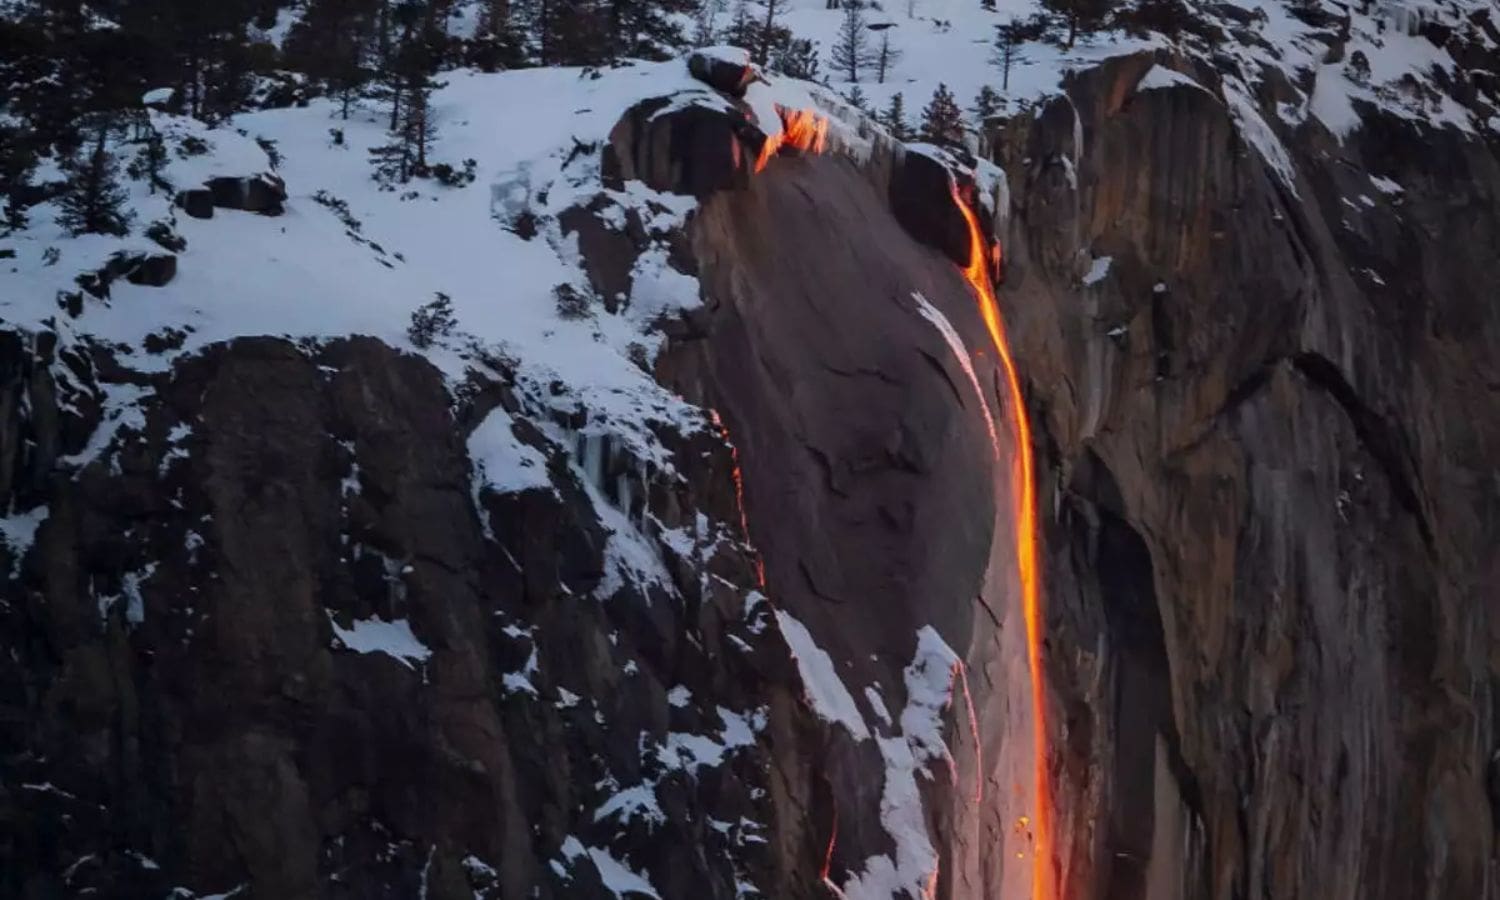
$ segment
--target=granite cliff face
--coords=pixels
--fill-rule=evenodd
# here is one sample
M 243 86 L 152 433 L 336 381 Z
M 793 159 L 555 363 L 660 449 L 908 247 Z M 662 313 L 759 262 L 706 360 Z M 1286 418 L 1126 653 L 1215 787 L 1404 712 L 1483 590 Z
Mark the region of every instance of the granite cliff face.
M 1342 141 L 1312 123 L 1271 143 L 1245 141 L 1242 110 L 1210 66 L 1162 54 L 1120 58 L 1073 76 L 1064 94 L 989 134 L 990 167 L 893 145 L 844 107 L 824 109 L 844 130 L 822 153 L 787 151 L 756 172 L 765 122 L 736 97 L 627 110 L 606 147 L 578 148 L 606 191 L 554 217 L 602 298 L 628 302 L 640 256 L 657 251 L 698 282 L 704 305 L 669 321 L 654 377 L 712 417 L 657 428 L 669 467 L 580 432 L 586 418 L 539 413 L 504 358 L 475 357 L 462 383 L 377 341 L 236 340 L 147 375 L 115 348 L 57 330 L 0 339 L 0 494 L 9 510 L 38 509 L 24 555 L 0 548 L 4 590 L 0 895 L 340 897 L 741 897 L 997 897 L 1030 896 L 1036 800 L 1026 658 L 1016 592 L 1007 402 L 971 287 L 949 168 L 1005 252 L 999 293 L 1034 433 L 1044 558 L 1047 777 L 1055 796 L 1055 844 L 1045 856 L 1063 898 L 1497 897 L 1500 610 L 1496 605 L 1500 438 L 1500 167 L 1492 144 L 1376 111 Z M 530 487 L 502 490 L 475 480 L 475 441 L 495 409 L 539 467 Z M 681 227 L 657 229 L 619 197 L 632 181 L 700 199 Z M 661 578 L 619 579 L 611 540 L 633 528 Z M 1145 87 L 1158 65 L 1183 80 Z
M 1013 189 L 1004 297 L 1048 440 L 1050 657 L 1068 751 L 1052 763 L 1073 799 L 1059 804 L 1074 817 L 1071 879 L 1106 897 L 1482 897 L 1494 895 L 1496 802 L 1484 770 L 1497 745 L 1495 564 L 1490 554 L 1500 521 L 1493 462 L 1500 449 L 1496 356 L 1500 317 L 1490 286 L 1500 272 L 1499 172 L 1493 146 L 1370 110 L 1365 127 L 1341 144 L 1311 125 L 1286 137 L 1295 179 L 1286 181 L 1235 138 L 1224 104 L 1192 85 L 1132 92 L 1154 60 L 1133 57 L 1085 73 L 1001 148 Z M 1109 256 L 1109 277 L 1088 285 L 1087 269 Z

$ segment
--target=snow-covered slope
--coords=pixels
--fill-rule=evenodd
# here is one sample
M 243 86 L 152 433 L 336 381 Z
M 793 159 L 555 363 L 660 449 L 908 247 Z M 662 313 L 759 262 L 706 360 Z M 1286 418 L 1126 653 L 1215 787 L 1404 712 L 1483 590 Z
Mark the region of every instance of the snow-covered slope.
M 1498 128 L 1500 120 L 1482 116 L 1477 120 L 1452 97 L 1454 87 L 1485 75 L 1458 63 L 1449 52 L 1417 32 L 1424 26 L 1451 30 L 1494 52 L 1500 45 L 1473 17 L 1478 13 L 1498 13 L 1492 0 L 1454 0 L 1445 3 L 1385 2 L 1352 5 L 1330 2 L 1293 3 L 1282 0 L 1257 0 L 1190 7 L 1192 16 L 1208 26 L 1182 33 L 1176 43 L 1159 34 L 1133 36 L 1114 29 L 1087 35 L 1067 50 L 1055 42 L 1031 41 L 1020 47 L 1006 90 L 994 61 L 995 26 L 1038 14 L 1042 7 L 1031 0 L 999 0 L 992 11 L 974 0 L 916 0 L 865 11 L 870 24 L 890 24 L 889 43 L 900 55 L 881 84 L 871 67 L 858 85 L 873 108 L 882 109 L 897 91 L 904 95 L 907 113 L 914 119 L 940 83 L 946 84 L 967 108 L 982 87 L 992 87 L 1014 107 L 1055 90 L 1063 74 L 1113 56 L 1154 48 L 1182 50 L 1209 61 L 1254 89 L 1274 72 L 1297 86 L 1277 109 L 1285 125 L 1294 127 L 1312 115 L 1337 134 L 1347 133 L 1359 120 L 1351 104 L 1356 99 L 1440 126 Z M 794 34 L 819 44 L 823 75 L 843 94 L 854 87 L 829 62 L 845 15 L 820 0 L 789 0 L 784 21 Z M 1369 77 L 1351 76 L 1348 61 L 1358 52 L 1369 61 Z M 1330 52 L 1336 42 L 1343 52 Z

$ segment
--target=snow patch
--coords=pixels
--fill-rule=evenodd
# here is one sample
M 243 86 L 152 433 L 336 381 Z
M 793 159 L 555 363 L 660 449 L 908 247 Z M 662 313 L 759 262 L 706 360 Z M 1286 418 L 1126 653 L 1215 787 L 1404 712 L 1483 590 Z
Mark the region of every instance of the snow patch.
M 1110 272 L 1112 261 L 1111 256 L 1093 258 L 1089 271 L 1084 276 L 1081 283 L 1085 286 L 1092 286 L 1104 280 Z
M 361 620 L 355 619 L 348 630 L 340 626 L 332 611 L 325 610 L 334 633 L 334 649 L 345 649 L 361 654 L 382 653 L 396 659 L 409 668 L 415 669 L 417 664 L 423 663 L 432 656 L 432 651 L 415 636 L 407 619 L 397 619 L 387 622 L 377 616 Z
M 618 818 L 621 824 L 626 824 L 637 818 L 651 826 L 665 824 L 666 818 L 658 802 L 653 785 L 643 784 L 617 791 L 594 812 L 594 819 L 596 823 L 612 818 Z
M 1169 89 L 1179 87 L 1186 87 L 1212 94 L 1207 88 L 1192 78 L 1180 72 L 1165 67 L 1159 64 L 1155 64 L 1136 85 L 1136 92 Z
M 476 510 L 488 530 L 488 518 L 478 501 L 482 490 L 487 488 L 501 494 L 514 493 L 535 488 L 550 488 L 546 457 L 537 449 L 519 440 L 514 434 L 512 417 L 502 409 L 497 408 L 486 417 L 468 438 L 467 447 L 474 470 L 473 485 Z
M 837 673 L 832 658 L 818 646 L 805 626 L 784 610 L 777 610 L 776 615 L 781 632 L 797 664 L 809 702 L 816 713 L 827 721 L 841 724 L 858 740 L 869 740 L 870 732 L 853 698 Z
M 926 896 L 925 889 L 938 865 L 938 856 L 927 833 L 926 818 L 916 774 L 932 777 L 925 760 L 940 758 L 952 761 L 942 737 L 942 711 L 952 702 L 953 674 L 960 658 L 930 625 L 919 630 L 916 652 L 904 675 L 909 702 L 901 715 L 901 735 L 876 738 L 886 766 L 880 809 L 881 823 L 895 844 L 894 856 L 882 854 L 867 858 L 862 871 L 852 876 L 841 888 L 847 900 L 881 900 L 901 896 Z
M 754 733 L 762 724 L 758 713 L 752 718 L 718 706 L 717 711 L 724 724 L 721 735 L 716 738 L 704 735 L 678 732 L 669 732 L 664 743 L 656 749 L 657 760 L 666 768 L 692 771 L 704 766 L 715 767 L 721 765 L 728 753 L 736 749 L 752 746 L 754 742 Z
M 1259 154 L 1265 162 L 1295 197 L 1300 197 L 1296 185 L 1296 172 L 1285 146 L 1260 114 L 1252 97 L 1235 79 L 1226 79 L 1223 86 L 1224 95 L 1239 133 Z
M 586 857 L 591 860 L 606 887 L 621 900 L 629 900 L 628 895 L 633 893 L 662 900 L 650 881 L 618 860 L 607 850 L 584 845 L 578 838 L 570 835 L 562 845 L 561 852 L 570 864 L 574 864 L 581 858 Z
M 893 720 L 878 690 L 872 686 L 867 686 L 864 690 L 866 700 L 877 717 L 888 727 L 893 726 Z
M 0 540 L 3 540 L 12 556 L 12 576 L 19 573 L 23 559 L 34 542 L 36 534 L 41 525 L 50 515 L 50 508 L 43 504 L 31 510 L 0 517 Z
M 970 357 L 961 337 L 944 314 L 934 306 L 920 293 L 915 292 L 911 295 L 918 305 L 918 312 L 933 325 L 944 339 L 973 389 L 978 404 L 984 416 L 992 447 L 998 457 L 999 445 L 998 433 L 990 410 Z

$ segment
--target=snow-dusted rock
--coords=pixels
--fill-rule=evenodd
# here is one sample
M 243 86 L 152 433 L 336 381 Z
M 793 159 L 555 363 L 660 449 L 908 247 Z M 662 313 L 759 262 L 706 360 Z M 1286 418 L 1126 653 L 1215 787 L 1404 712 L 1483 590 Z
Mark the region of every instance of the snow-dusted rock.
M 734 97 L 743 97 L 749 85 L 758 75 L 751 63 L 748 51 L 733 47 L 713 47 L 692 51 L 687 60 L 689 71 L 694 77 L 717 90 Z

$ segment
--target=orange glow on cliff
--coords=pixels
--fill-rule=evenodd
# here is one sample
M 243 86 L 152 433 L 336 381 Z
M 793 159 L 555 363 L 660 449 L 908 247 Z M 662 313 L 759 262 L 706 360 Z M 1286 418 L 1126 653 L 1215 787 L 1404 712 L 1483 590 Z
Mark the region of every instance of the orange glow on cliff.
M 957 680 L 962 688 L 971 735 L 975 743 L 976 765 L 976 780 L 974 802 L 976 806 L 981 805 L 983 800 L 984 771 L 982 742 L 967 677 L 967 668 L 961 660 L 955 660 L 953 668 Z M 936 877 L 934 873 L 934 885 Z
M 744 488 L 742 471 L 740 466 L 738 448 L 731 439 L 727 428 L 716 410 L 709 410 L 710 420 L 719 432 L 722 439 L 730 448 L 732 467 L 731 474 L 735 492 L 736 504 L 739 513 L 743 539 L 748 546 L 750 539 L 747 514 L 744 501 Z M 751 548 L 752 561 L 755 567 L 758 585 L 763 591 L 766 586 L 764 563 L 758 551 Z
M 827 118 L 810 110 L 793 110 L 778 106 L 777 111 L 782 123 L 782 132 L 767 136 L 753 170 L 757 173 L 761 172 L 773 157 L 785 147 L 790 147 L 804 152 L 821 153 L 826 149 L 829 123 Z
M 1032 900 L 1054 900 L 1056 892 L 1051 864 L 1052 828 L 1052 800 L 1046 764 L 1047 740 L 1044 675 L 1042 671 L 1039 536 L 1037 518 L 1031 428 L 1023 400 L 1018 371 L 1013 358 L 991 280 L 990 269 L 1000 261 L 998 244 L 991 256 L 974 211 L 960 193 L 956 184 L 949 184 L 953 199 L 964 218 L 970 234 L 969 262 L 963 273 L 976 294 L 981 314 L 1001 362 L 1017 444 L 1013 471 L 1016 554 L 1021 589 L 1033 709 L 1034 774 L 1035 801 L 1032 857 L 1033 861 Z
M 834 806 L 829 841 L 825 853 L 825 858 L 820 871 L 820 883 L 825 887 L 836 897 L 841 899 L 847 897 L 844 893 L 833 881 L 831 877 L 832 860 L 836 846 L 838 830 L 838 808 Z

